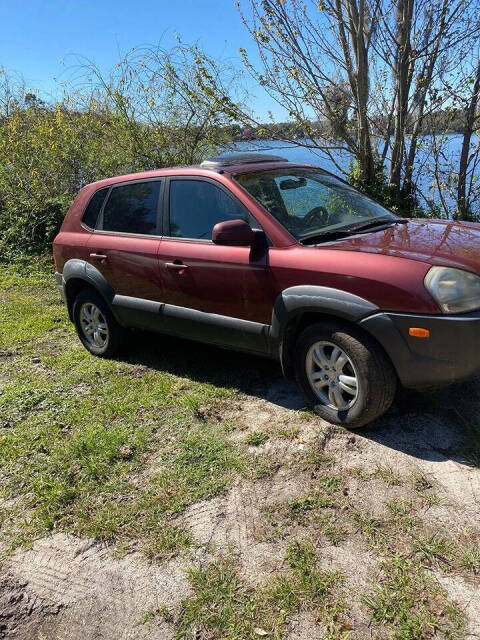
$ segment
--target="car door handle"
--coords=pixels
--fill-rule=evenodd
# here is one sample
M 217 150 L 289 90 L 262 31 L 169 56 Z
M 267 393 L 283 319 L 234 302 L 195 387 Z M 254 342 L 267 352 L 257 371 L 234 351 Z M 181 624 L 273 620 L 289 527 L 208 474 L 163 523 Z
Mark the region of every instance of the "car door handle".
M 165 262 L 165 267 L 169 270 L 177 272 L 182 272 L 188 268 L 188 265 L 186 265 L 181 262 Z
M 108 256 L 104 254 L 90 253 L 90 257 L 96 259 L 102 259 L 104 260 L 108 258 Z

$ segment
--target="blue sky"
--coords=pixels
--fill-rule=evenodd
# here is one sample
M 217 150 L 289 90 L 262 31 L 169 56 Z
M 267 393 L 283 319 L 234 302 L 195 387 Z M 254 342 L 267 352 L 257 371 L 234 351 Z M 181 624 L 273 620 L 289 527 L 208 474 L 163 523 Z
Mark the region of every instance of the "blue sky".
M 104 70 L 110 69 L 122 53 L 137 45 L 161 42 L 166 49 L 174 44 L 174 33 L 178 32 L 185 42 L 192 43 L 198 41 L 209 55 L 218 59 L 226 58 L 241 65 L 238 50 L 242 46 L 255 53 L 248 33 L 242 24 L 233 0 L 129 0 L 49 0 L 0 0 L 0 65 L 9 71 L 21 72 L 29 87 L 36 87 L 40 92 L 55 93 L 56 87 L 54 80 L 64 72 L 61 60 L 68 62 L 68 54 L 80 54 L 91 59 Z M 270 108 L 278 115 L 280 109 L 249 80 L 249 87 L 255 94 L 254 104 L 256 112 L 265 117 Z

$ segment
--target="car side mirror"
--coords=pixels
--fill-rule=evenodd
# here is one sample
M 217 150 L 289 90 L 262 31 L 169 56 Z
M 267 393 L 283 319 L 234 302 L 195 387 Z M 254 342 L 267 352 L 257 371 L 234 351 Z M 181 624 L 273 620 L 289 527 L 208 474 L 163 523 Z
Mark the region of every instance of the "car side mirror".
M 240 219 L 236 219 L 217 223 L 213 228 L 212 233 L 212 240 L 214 244 L 232 246 L 252 246 L 255 242 L 255 233 L 248 223 Z

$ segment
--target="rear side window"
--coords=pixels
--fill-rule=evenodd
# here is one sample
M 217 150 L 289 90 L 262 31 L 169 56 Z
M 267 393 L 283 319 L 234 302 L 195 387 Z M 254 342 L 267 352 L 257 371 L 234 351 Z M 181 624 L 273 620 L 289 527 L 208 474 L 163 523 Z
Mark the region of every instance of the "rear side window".
M 114 187 L 104 208 L 102 229 L 108 231 L 121 232 L 150 235 L 158 235 L 157 221 L 158 201 L 160 189 L 160 181 L 154 181 L 140 182 Z
M 100 211 L 109 188 L 107 187 L 97 191 L 90 200 L 85 210 L 84 214 L 82 218 L 82 222 L 87 226 L 93 229 L 95 228 Z
M 258 226 L 241 204 L 226 194 L 223 190 L 207 181 L 175 179 L 170 182 L 169 208 L 170 214 L 170 236 L 192 239 L 211 239 L 213 227 L 219 222 L 236 219 L 241 219 L 247 221 L 253 226 Z

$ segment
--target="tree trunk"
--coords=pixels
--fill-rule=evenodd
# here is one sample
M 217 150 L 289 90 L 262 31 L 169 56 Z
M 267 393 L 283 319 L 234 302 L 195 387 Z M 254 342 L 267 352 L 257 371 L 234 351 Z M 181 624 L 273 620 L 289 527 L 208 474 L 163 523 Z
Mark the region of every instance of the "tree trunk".
M 449 0 L 442 0 L 441 17 L 432 49 L 427 61 L 424 63 L 422 71 L 417 79 L 417 84 L 415 94 L 417 111 L 409 148 L 407 156 L 402 190 L 402 194 L 405 198 L 411 196 L 413 192 L 413 173 L 419 135 L 422 131 L 427 94 L 432 82 L 434 70 L 436 66 L 439 54 L 439 50 L 445 30 L 448 7 Z M 428 20 L 424 38 L 426 41 L 430 40 L 435 27 L 433 15 L 429 14 Z
M 466 194 L 467 173 L 469 162 L 469 152 L 471 140 L 474 131 L 476 119 L 476 112 L 479 99 L 480 89 L 480 57 L 479 57 L 473 89 L 471 98 L 465 112 L 465 126 L 459 164 L 459 172 L 457 192 L 457 205 L 456 218 L 460 220 L 468 220 L 470 217 L 470 209 Z
M 365 5 L 365 0 L 359 0 L 357 6 L 357 0 L 348 0 L 349 29 L 356 62 L 356 75 L 354 89 L 357 112 L 357 119 L 358 161 L 360 173 L 360 179 L 366 184 L 374 185 L 375 179 L 375 166 L 370 134 L 370 124 L 368 119 L 369 73 L 368 53 L 365 35 L 368 30 L 368 17 Z
M 401 173 L 402 165 L 405 151 L 404 138 L 407 126 L 408 104 L 411 79 L 411 44 L 410 40 L 414 0 L 398 0 L 397 15 L 396 59 L 394 67 L 396 100 L 396 107 L 394 131 L 394 139 L 392 149 L 390 168 L 390 183 L 394 185 L 396 193 L 400 193 Z

